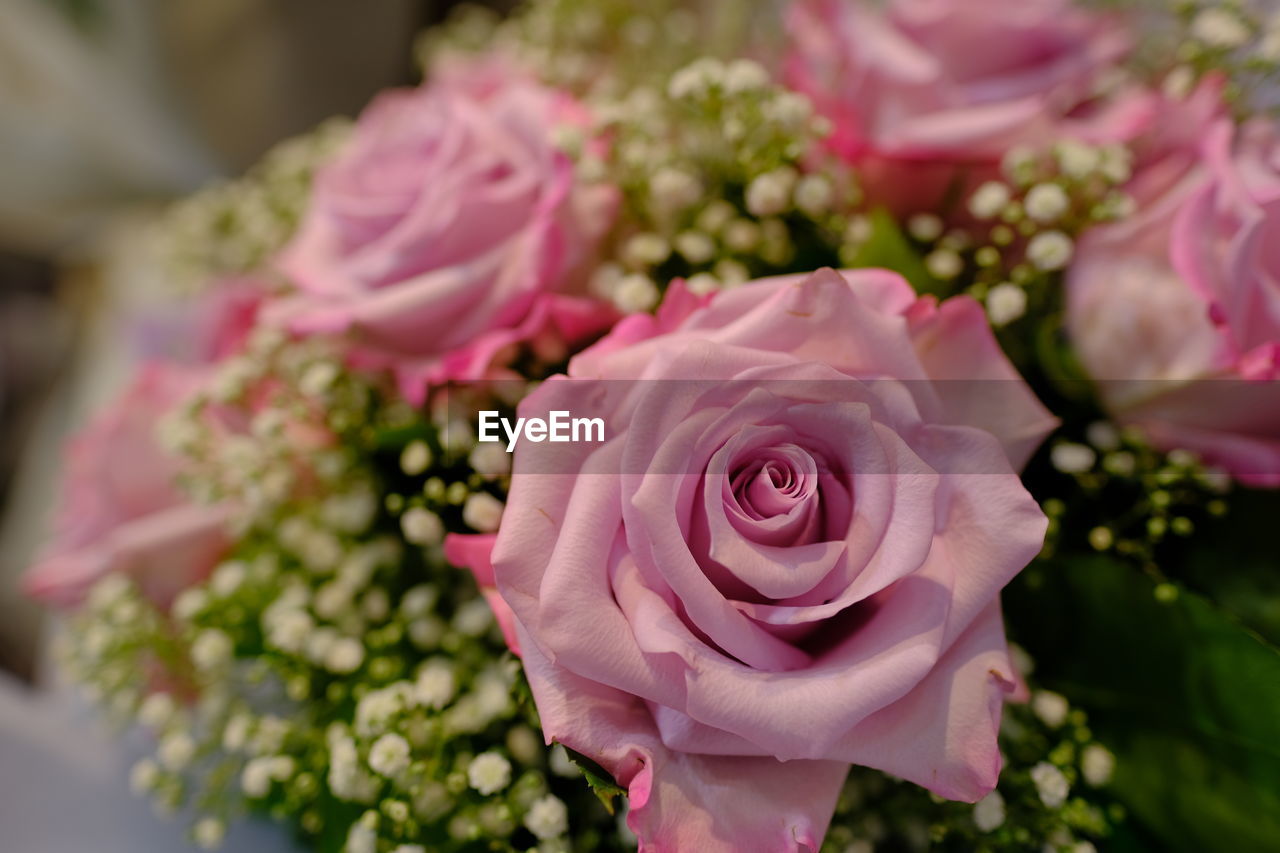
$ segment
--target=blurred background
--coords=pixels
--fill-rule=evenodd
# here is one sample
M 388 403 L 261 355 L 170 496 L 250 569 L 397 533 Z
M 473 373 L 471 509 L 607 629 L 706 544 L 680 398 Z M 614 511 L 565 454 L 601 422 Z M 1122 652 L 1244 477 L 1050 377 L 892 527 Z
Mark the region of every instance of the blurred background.
M 446 16 L 455 2 L 433 0 L 0 0 L 0 850 L 4 853 L 133 853 L 190 850 L 183 821 L 155 822 L 147 803 L 128 792 L 129 765 L 143 750 L 135 735 L 111 730 L 57 678 L 48 650 L 59 624 L 22 597 L 17 582 L 46 536 L 58 488 L 63 439 L 101 402 L 121 389 L 148 315 L 182 295 L 143 251 L 157 215 L 200 187 L 239 175 L 273 145 L 336 115 L 353 116 L 383 88 L 417 82 L 412 49 L 419 32 Z M 286 832 L 263 822 L 233 828 L 226 846 L 242 853 L 295 850 Z
M 381 88 L 416 82 L 412 48 L 419 31 L 447 15 L 455 2 L 435 0 L 0 0 L 0 675 L 9 683 L 30 683 L 40 677 L 42 615 L 17 591 L 17 581 L 43 537 L 57 490 L 61 440 L 97 403 L 117 390 L 131 356 L 124 331 L 134 315 L 167 293 L 140 258 L 140 234 L 165 205 L 213 181 L 240 174 L 274 144 L 335 115 L 353 116 Z

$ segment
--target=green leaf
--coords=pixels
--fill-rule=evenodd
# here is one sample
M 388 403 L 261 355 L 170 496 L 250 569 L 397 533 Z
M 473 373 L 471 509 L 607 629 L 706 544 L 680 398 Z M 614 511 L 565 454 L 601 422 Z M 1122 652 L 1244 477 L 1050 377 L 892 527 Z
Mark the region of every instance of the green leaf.
M 918 293 L 945 296 L 950 294 L 952 288 L 930 275 L 922 258 L 907 238 L 892 215 L 886 209 L 880 208 L 870 213 L 871 235 L 859 248 L 847 265 L 852 268 L 884 268 L 897 272 L 909 281 Z
M 1205 598 L 1182 588 L 1172 601 L 1158 602 L 1153 581 L 1126 564 L 1102 556 L 1033 565 L 1010 589 L 1006 601 L 1012 632 L 1037 661 L 1036 680 L 1087 710 L 1098 737 L 1118 755 L 1113 792 L 1166 849 L 1178 851 L 1228 850 L 1251 851 L 1280 850 L 1280 652 L 1232 619 Z
M 1280 491 L 1256 491 L 1238 488 L 1227 497 L 1229 511 L 1225 518 L 1205 520 L 1186 546 L 1179 577 L 1239 619 L 1273 645 L 1280 645 L 1280 569 L 1274 548 L 1258 547 L 1259 531 L 1267 531 L 1280 516 Z
M 626 791 L 617 784 L 610 774 L 594 761 L 583 755 L 571 749 L 565 747 L 567 755 L 581 770 L 590 788 L 594 792 L 610 815 L 615 815 L 614 799 L 620 796 L 626 796 Z

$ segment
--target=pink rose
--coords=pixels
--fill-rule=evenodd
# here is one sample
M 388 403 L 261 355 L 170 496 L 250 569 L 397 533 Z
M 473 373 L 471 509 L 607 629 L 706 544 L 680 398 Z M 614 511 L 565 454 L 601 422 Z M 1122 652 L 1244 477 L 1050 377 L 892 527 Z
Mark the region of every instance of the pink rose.
M 74 608 L 96 582 L 112 572 L 127 575 L 158 605 L 166 607 L 179 591 L 206 577 L 228 548 L 225 510 L 197 504 L 187 501 L 174 484 L 180 470 L 179 462 L 159 448 L 155 434 L 158 422 L 195 391 L 202 372 L 158 363 L 145 366 L 123 396 L 94 420 L 69 446 L 62 500 L 51 545 L 23 579 L 26 592 L 50 604 Z
M 1253 123 L 1236 133 L 1230 121 L 1221 121 L 1206 134 L 1198 164 L 1168 191 L 1130 220 L 1093 231 L 1082 240 L 1068 279 L 1068 326 L 1077 355 L 1097 384 L 1105 406 L 1122 422 L 1141 426 L 1159 448 L 1193 450 L 1251 485 L 1280 486 L 1280 272 L 1280 146 L 1273 126 Z
M 317 175 L 310 204 L 296 236 L 278 263 L 301 292 L 274 308 L 271 315 L 303 333 L 350 331 L 356 339 L 355 358 L 366 365 L 395 367 L 407 396 L 419 401 L 426 382 L 478 378 L 512 345 L 545 335 L 572 341 L 603 330 L 615 317 L 605 305 L 578 295 L 580 271 L 611 222 L 614 192 L 577 184 L 571 161 L 553 145 L 556 125 L 584 124 L 581 108 L 567 96 L 519 76 L 499 74 L 501 66 L 486 66 L 473 82 L 456 70 L 436 84 L 382 95 L 362 115 L 349 146 Z
M 214 282 L 200 297 L 144 314 L 131 328 L 139 353 L 139 360 L 177 361 L 186 364 L 210 364 L 235 354 L 242 348 L 257 322 L 258 314 L 268 294 L 269 286 L 251 278 L 234 277 Z
M 794 0 L 788 18 L 793 47 L 786 67 L 791 85 L 811 98 L 819 111 L 833 120 L 832 148 L 858 165 L 871 197 L 901 210 L 936 208 L 947 187 L 961 174 L 956 167 L 991 167 L 1015 144 L 1047 145 L 1067 136 L 1095 144 L 1128 139 L 1153 117 L 1150 97 L 1134 91 L 1097 103 L 1098 81 L 1127 51 L 1129 38 L 1113 19 L 1083 10 L 1072 0 L 891 0 L 885 5 L 859 0 Z
M 999 591 L 1039 552 L 1047 522 L 1015 473 L 1054 423 L 999 350 L 979 306 L 970 299 L 922 300 L 893 272 L 823 272 L 755 282 L 645 324 L 633 323 L 572 360 L 568 377 L 551 378 L 519 406 L 523 418 L 560 410 L 605 420 L 605 442 L 517 444 L 512 488 L 492 558 L 497 587 L 509 607 L 546 736 L 596 759 L 630 792 L 629 824 L 646 850 L 818 850 L 850 762 L 880 768 L 952 798 L 974 801 L 993 789 L 1001 763 L 996 739 L 1003 700 L 1015 687 L 1001 621 Z

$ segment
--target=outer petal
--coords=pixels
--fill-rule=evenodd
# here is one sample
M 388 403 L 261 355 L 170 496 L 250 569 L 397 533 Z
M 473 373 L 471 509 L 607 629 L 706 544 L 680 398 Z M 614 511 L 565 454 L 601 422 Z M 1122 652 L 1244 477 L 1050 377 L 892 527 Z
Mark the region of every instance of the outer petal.
M 1008 654 L 999 603 L 991 603 L 911 693 L 858 725 L 847 741 L 853 753 L 852 761 L 913 781 L 949 799 L 975 802 L 994 789 L 1002 762 L 997 741 L 1003 702 L 1015 689 L 1017 681 Z
M 1039 401 L 1001 350 L 978 303 L 966 297 L 957 297 L 937 306 L 930 302 L 919 302 L 910 315 L 911 334 L 918 355 L 942 404 L 947 423 L 977 427 L 993 434 L 1000 440 L 1013 467 L 1019 471 L 1045 438 L 1059 422 Z
M 704 756 L 672 752 L 661 743 L 647 708 L 632 696 L 576 676 L 549 663 L 531 641 L 526 641 L 525 667 L 529 674 L 547 740 L 561 743 L 599 762 L 629 793 L 630 809 L 627 821 L 645 853 L 720 853 L 780 853 L 784 851 L 818 851 L 849 765 L 831 761 L 795 761 L 782 763 L 770 758 Z

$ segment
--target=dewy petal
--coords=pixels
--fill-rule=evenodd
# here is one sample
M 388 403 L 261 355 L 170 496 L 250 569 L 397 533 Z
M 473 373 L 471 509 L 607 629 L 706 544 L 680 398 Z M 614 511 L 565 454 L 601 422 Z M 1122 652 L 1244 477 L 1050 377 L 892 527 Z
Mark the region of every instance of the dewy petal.
M 530 640 L 525 662 L 548 742 L 559 742 L 599 762 L 629 793 L 628 823 L 645 853 L 721 853 L 784 853 L 788 851 L 817 853 L 848 769 L 847 764 L 831 761 L 796 761 L 783 763 L 770 758 L 724 757 L 676 753 L 663 746 L 644 703 L 627 694 L 575 676 L 549 662 Z

